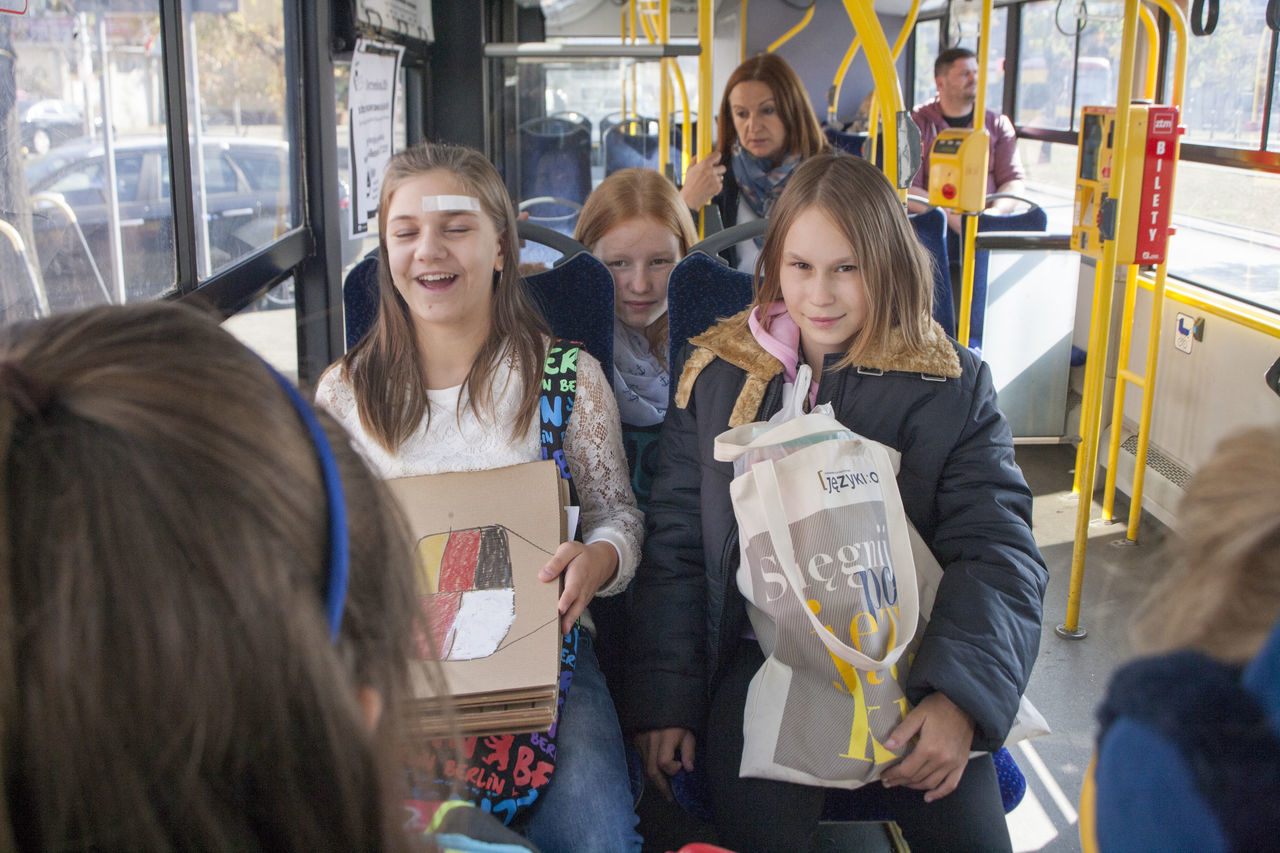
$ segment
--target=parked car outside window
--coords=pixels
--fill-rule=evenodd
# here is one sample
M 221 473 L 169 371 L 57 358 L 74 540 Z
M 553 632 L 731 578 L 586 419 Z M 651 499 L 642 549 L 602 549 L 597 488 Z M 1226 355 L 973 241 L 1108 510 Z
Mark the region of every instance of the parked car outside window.
M 102 302 L 105 298 L 95 267 L 113 301 L 119 301 L 110 260 L 107 171 L 103 143 L 99 141 L 72 143 L 55 149 L 46 157 L 27 165 L 26 176 L 35 214 L 36 261 L 53 310 Z M 209 239 L 209 270 L 201 270 L 204 276 L 267 244 L 293 226 L 288 144 L 281 141 L 237 138 L 207 138 L 204 142 L 204 198 Z M 115 144 L 116 187 L 127 301 L 157 297 L 174 286 L 176 275 L 169 159 L 164 136 L 121 138 Z M 87 254 L 74 229 L 51 196 L 70 207 L 89 247 Z
M 38 156 L 46 154 L 51 148 L 84 135 L 84 118 L 82 110 L 74 104 L 63 100 L 51 99 L 19 101 L 17 107 L 21 127 L 22 143 L 30 154 Z

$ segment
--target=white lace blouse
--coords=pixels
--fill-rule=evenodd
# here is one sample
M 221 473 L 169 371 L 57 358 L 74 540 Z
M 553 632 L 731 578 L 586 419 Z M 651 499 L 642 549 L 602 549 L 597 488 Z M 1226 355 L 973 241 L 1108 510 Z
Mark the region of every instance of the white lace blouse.
M 395 453 L 390 453 L 368 434 L 361 424 L 351 383 L 340 366 L 333 367 L 321 378 L 315 399 L 345 427 L 371 468 L 384 479 L 459 471 L 487 470 L 541 459 L 538 417 L 534 418 L 525 436 L 512 444 L 509 428 L 519 407 L 520 376 L 514 360 L 508 359 L 506 369 L 495 371 L 503 385 L 492 389 L 495 399 L 493 420 L 477 418 L 465 395 L 459 400 L 460 387 L 427 391 L 430 412 Z M 564 434 L 564 449 L 580 504 L 580 521 L 583 543 L 608 542 L 618 551 L 618 570 L 613 580 L 596 595 L 615 595 L 628 587 L 638 563 L 643 533 L 643 516 L 638 509 L 630 484 L 614 394 L 597 360 L 582 350 L 577 360 L 578 382 L 574 408 Z

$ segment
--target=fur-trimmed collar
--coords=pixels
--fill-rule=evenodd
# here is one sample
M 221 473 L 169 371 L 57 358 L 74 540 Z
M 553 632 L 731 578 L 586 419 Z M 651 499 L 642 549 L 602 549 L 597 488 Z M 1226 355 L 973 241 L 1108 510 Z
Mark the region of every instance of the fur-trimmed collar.
M 730 419 L 730 427 L 746 423 L 755 416 L 769 381 L 784 371 L 782 363 L 766 351 L 747 330 L 746 318 L 751 308 L 739 314 L 721 321 L 704 333 L 691 339 L 696 348 L 686 361 L 679 380 L 675 401 L 681 408 L 687 406 L 694 382 L 704 367 L 718 357 L 745 371 L 748 376 Z M 908 350 L 899 329 L 892 330 L 884 346 L 872 349 L 860 359 L 858 366 L 872 370 L 910 372 L 958 379 L 962 371 L 955 348 L 939 324 L 931 318 L 925 330 L 925 346 L 919 350 Z

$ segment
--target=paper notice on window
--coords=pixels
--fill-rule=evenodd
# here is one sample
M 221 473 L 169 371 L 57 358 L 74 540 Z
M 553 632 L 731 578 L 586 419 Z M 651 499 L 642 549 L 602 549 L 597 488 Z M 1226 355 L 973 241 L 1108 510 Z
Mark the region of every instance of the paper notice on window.
M 403 46 L 360 40 L 355 45 L 352 58 L 349 89 L 350 167 L 351 228 L 349 236 L 356 239 L 367 235 L 371 222 L 376 221 L 381 183 L 385 167 L 393 151 L 394 135 L 394 96 L 399 67 L 403 53 Z
M 361 21 L 375 27 L 402 34 L 411 38 L 434 42 L 434 37 L 431 1 L 427 0 L 360 0 L 358 10 Z

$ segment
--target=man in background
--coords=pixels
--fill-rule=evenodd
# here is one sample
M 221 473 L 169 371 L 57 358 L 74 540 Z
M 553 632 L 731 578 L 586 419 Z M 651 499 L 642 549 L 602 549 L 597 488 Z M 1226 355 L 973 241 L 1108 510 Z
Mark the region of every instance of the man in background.
M 973 127 L 978 80 L 977 60 L 973 51 L 960 47 L 945 49 L 937 58 L 934 65 L 938 95 L 931 101 L 917 106 L 912 112 L 912 118 L 921 131 L 922 167 L 913 180 L 913 189 L 926 196 L 932 144 L 942 129 Z M 1015 129 L 1009 118 L 992 110 L 986 110 L 984 120 L 990 139 L 987 193 L 1021 193 L 1024 189 L 1025 173 L 1017 150 Z M 988 210 L 998 213 L 1011 211 L 1015 202 L 995 202 Z M 949 226 L 957 233 L 960 228 L 960 215 L 948 211 Z M 923 205 L 912 203 L 912 212 L 925 209 Z

